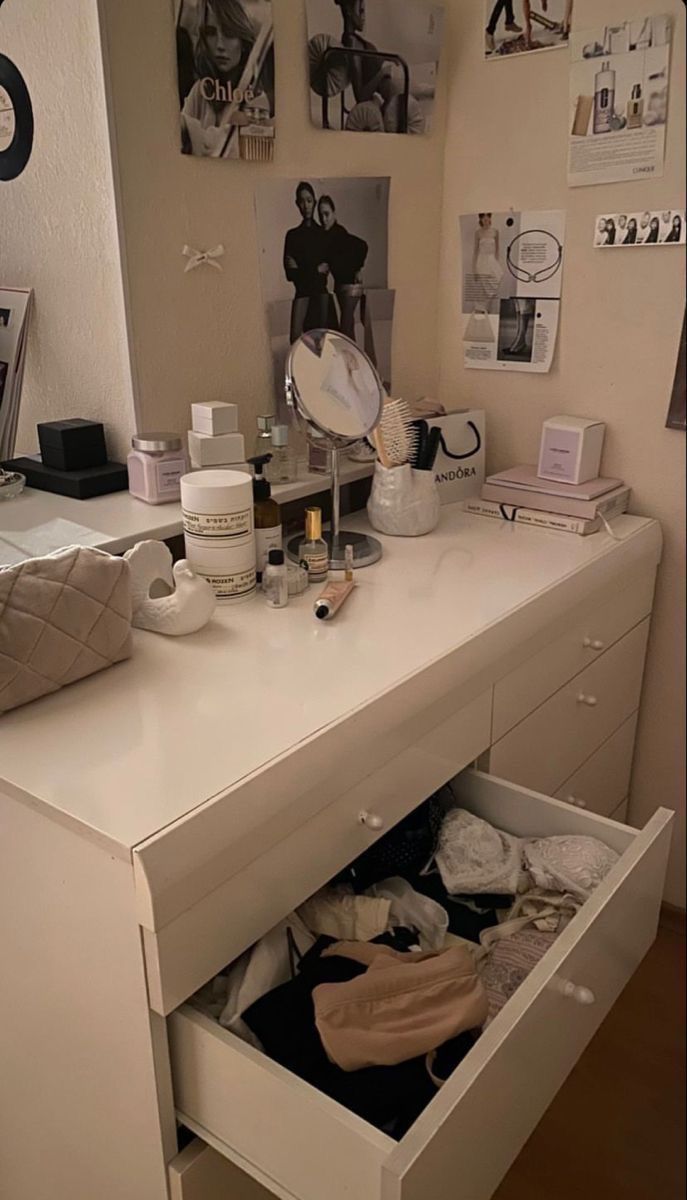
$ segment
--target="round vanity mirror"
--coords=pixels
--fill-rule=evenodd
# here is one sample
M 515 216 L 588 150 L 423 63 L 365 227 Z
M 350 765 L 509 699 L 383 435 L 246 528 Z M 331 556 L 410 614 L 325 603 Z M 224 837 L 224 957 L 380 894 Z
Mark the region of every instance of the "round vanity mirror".
M 332 515 L 331 532 L 325 535 L 330 548 L 330 566 L 335 570 L 344 568 L 346 545 L 352 545 L 355 567 L 369 566 L 381 558 L 382 548 L 376 539 L 361 534 L 341 531 L 339 525 L 340 495 L 339 452 L 371 434 L 380 423 L 384 402 L 384 389 L 374 366 L 368 357 L 352 340 L 340 333 L 327 330 L 313 330 L 301 336 L 291 349 L 286 367 L 286 394 L 288 404 L 295 412 L 307 435 L 315 436 L 321 444 L 323 437 L 332 449 Z M 287 549 L 290 558 L 297 560 L 301 537 L 290 542 Z

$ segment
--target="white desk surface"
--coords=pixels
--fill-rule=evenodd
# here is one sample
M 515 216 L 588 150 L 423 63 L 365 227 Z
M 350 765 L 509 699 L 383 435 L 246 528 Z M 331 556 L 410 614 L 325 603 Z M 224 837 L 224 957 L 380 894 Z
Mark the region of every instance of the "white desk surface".
M 657 523 L 626 515 L 613 523 L 622 543 L 601 532 L 586 538 L 469 516 L 455 506 L 444 509 L 438 530 L 418 540 L 384 538 L 384 561 L 359 573 L 357 590 L 334 622 L 317 624 L 312 612 L 314 587 L 280 611 L 269 610 L 260 596 L 241 606 L 221 608 L 203 632 L 178 640 L 136 630 L 133 659 L 0 718 L 0 788 L 81 824 L 83 834 L 111 844 L 120 855 L 330 724 L 334 723 L 489 629 L 536 598 L 584 572 L 583 586 L 590 594 L 600 582 L 646 558 L 660 559 L 661 535 Z M 345 524 L 364 528 L 360 515 Z
M 84 501 L 27 488 L 19 498 L 0 502 L 0 566 L 15 563 L 26 557 L 13 546 L 13 538 L 20 543 L 37 528 L 49 537 L 49 523 L 58 521 L 80 526 L 96 536 L 81 537 L 73 530 L 70 536 L 70 543 L 90 545 L 113 554 L 121 554 L 139 541 L 149 539 L 163 540 L 182 534 L 181 507 L 179 503 L 149 505 L 133 497 L 126 491 Z M 301 463 L 299 478 L 295 483 L 273 486 L 273 497 L 281 504 L 329 490 L 329 476 L 306 472 Z M 342 463 L 342 481 L 344 485 L 370 476 L 373 469 L 371 465 L 353 463 L 344 459 Z

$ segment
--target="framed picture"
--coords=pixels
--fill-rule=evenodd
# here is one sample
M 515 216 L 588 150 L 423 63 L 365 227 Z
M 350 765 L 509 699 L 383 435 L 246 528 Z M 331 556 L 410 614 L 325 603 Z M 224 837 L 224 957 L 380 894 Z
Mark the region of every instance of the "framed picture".
M 0 52 L 0 182 L 16 179 L 24 170 L 32 153 L 34 131 L 33 112 L 29 92 L 21 73 L 10 59 Z

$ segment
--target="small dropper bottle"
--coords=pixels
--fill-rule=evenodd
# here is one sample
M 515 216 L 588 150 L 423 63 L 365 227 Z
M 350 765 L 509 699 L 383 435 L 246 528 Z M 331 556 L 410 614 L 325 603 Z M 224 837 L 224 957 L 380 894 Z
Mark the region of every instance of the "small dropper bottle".
M 322 537 L 322 510 L 318 508 L 307 508 L 305 514 L 306 521 L 305 532 L 305 539 L 301 544 L 298 558 L 307 562 L 310 582 L 321 582 L 327 579 L 329 571 L 329 554 L 327 544 Z

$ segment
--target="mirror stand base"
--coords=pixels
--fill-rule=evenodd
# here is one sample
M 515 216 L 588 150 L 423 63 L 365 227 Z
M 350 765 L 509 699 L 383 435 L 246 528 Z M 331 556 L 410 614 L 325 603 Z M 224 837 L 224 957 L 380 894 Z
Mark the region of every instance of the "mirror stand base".
M 360 569 L 377 563 L 382 557 L 383 551 L 381 544 L 376 538 L 356 532 L 340 531 L 336 547 L 332 547 L 332 533 L 328 530 L 323 533 L 323 538 L 327 542 L 330 552 L 330 570 L 342 572 L 345 568 L 345 547 L 349 544 L 353 546 L 354 562 L 354 569 Z M 297 562 L 299 558 L 300 547 L 304 539 L 304 534 L 299 534 L 288 542 L 286 551 L 288 559 Z

